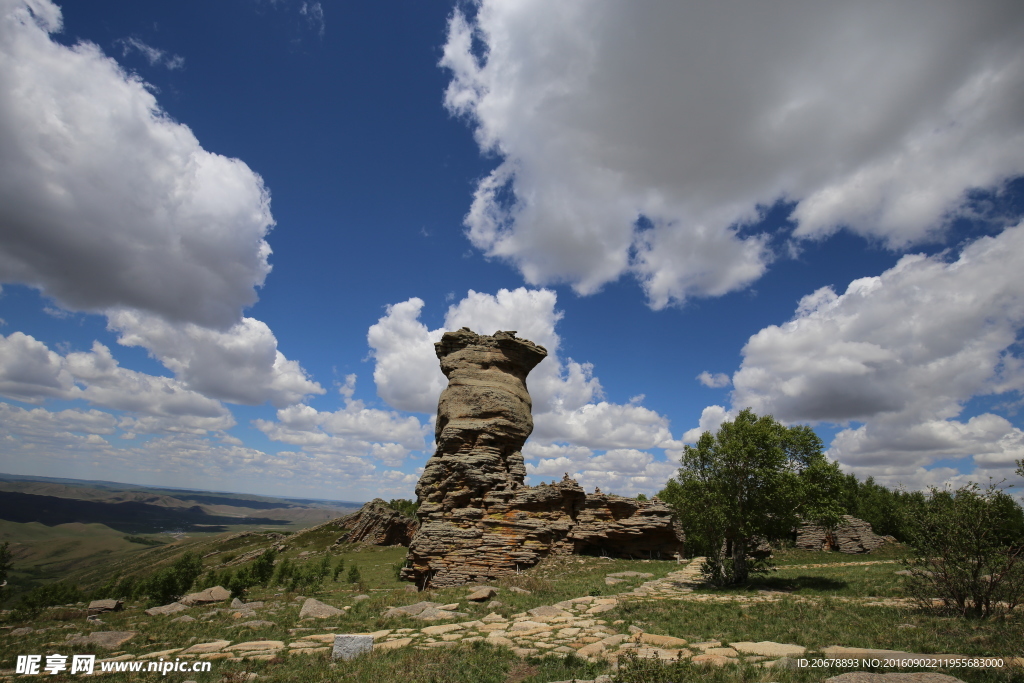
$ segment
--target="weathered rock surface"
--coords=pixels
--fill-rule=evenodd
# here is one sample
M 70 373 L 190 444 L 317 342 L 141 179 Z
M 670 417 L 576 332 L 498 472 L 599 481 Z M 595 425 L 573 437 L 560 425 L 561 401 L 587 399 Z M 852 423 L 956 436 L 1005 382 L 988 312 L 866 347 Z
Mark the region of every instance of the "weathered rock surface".
M 344 614 L 343 610 L 337 608 L 326 604 L 312 598 L 308 598 L 304 602 L 299 615 L 300 619 L 307 618 L 327 618 Z
M 380 546 L 409 545 L 419 525 L 418 519 L 408 517 L 389 507 L 384 500 L 378 498 L 366 504 L 358 511 L 347 517 L 343 523 L 350 530 L 338 539 L 335 544 L 350 543 L 360 543 Z
M 190 594 L 183 597 L 179 600 L 180 603 L 188 606 L 201 605 L 224 601 L 231 597 L 231 593 L 221 586 L 215 586 L 196 593 Z
M 123 609 L 123 603 L 121 600 L 113 599 L 92 600 L 88 606 L 88 614 L 93 615 L 115 611 L 119 611 Z
M 340 634 L 335 637 L 332 654 L 332 659 L 340 659 L 344 661 L 349 661 L 363 654 L 371 652 L 373 648 L 373 637 L 369 635 L 355 634 Z
M 178 612 L 186 610 L 187 606 L 179 602 L 174 602 L 166 605 L 155 607 L 145 610 L 145 613 L 150 616 L 167 615 L 174 614 Z
M 682 550 L 683 535 L 669 508 L 656 500 L 647 502 L 597 493 L 589 496 L 567 475 L 561 482 L 530 487 L 524 485 L 526 471 L 521 450 L 533 427 L 530 398 L 526 385 L 527 374 L 548 355 L 545 349 L 508 331 L 485 337 L 466 329 L 445 333 L 434 349 L 449 383 L 439 399 L 435 438 L 437 447 L 417 485 L 419 527 L 410 545 L 409 564 L 402 575 L 422 587 L 436 587 L 488 581 L 533 565 L 549 554 L 587 553 L 624 557 L 670 557 Z
M 887 543 L 887 539 L 874 533 L 870 523 L 845 514 L 842 523 L 833 531 L 807 523 L 798 528 L 797 532 L 796 547 L 807 550 L 832 550 L 852 554 L 867 553 Z

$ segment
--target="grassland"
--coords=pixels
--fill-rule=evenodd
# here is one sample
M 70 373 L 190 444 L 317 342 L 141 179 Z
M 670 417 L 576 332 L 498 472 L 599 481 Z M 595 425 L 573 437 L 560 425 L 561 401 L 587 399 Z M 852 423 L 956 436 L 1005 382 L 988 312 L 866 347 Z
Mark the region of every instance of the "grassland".
M 698 642 L 717 640 L 724 646 L 741 641 L 793 643 L 815 651 L 831 645 L 1000 657 L 1024 656 L 1024 620 L 1020 614 L 997 620 L 967 620 L 927 610 L 902 600 L 901 549 L 892 547 L 867 557 L 785 550 L 777 555 L 778 570 L 753 579 L 748 586 L 726 590 L 698 589 L 678 599 L 623 600 L 612 610 L 600 615 L 610 628 L 626 634 L 630 627 Z M 224 638 L 236 642 L 260 639 L 292 641 L 306 633 L 364 633 L 387 629 L 421 629 L 425 623 L 408 618 L 383 618 L 386 608 L 424 600 L 458 605 L 473 620 L 492 612 L 507 617 L 573 597 L 621 594 L 642 582 L 638 577 L 610 587 L 604 580 L 608 574 L 632 569 L 662 577 L 679 568 L 675 562 L 614 560 L 588 557 L 553 558 L 532 569 L 499 582 L 502 587 L 518 586 L 530 591 L 529 595 L 500 590 L 501 606 L 467 603 L 464 587 L 413 593 L 395 577 L 395 568 L 404 561 L 405 548 L 335 547 L 340 527 L 328 524 L 274 541 L 285 546 L 282 555 L 298 562 L 314 561 L 326 553 L 360 569 L 360 584 L 329 581 L 311 596 L 331 605 L 351 607 L 344 615 L 314 622 L 298 620 L 303 597 L 277 587 L 255 588 L 245 599 L 266 602 L 258 617 L 273 624 L 243 628 L 228 609 L 194 608 L 188 612 L 197 621 L 175 624 L 170 617 L 147 617 L 142 603 L 131 604 L 126 611 L 104 615 L 102 627 L 85 623 L 82 605 L 51 609 L 30 624 L 37 630 L 16 640 L 0 634 L 0 667 L 11 668 L 15 654 L 77 651 L 62 644 L 66 635 L 97 630 L 136 630 L 140 634 L 122 648 L 135 655 Z M 718 668 L 688 662 L 624 662 L 619 670 L 572 655 L 563 658 L 518 657 L 510 650 L 475 641 L 436 649 L 403 648 L 376 652 L 351 662 L 332 662 L 327 654 L 278 656 L 264 661 L 214 661 L 212 673 L 187 675 L 197 681 L 242 681 L 249 672 L 259 673 L 259 681 L 373 681 L 404 683 L 541 683 L 610 674 L 623 683 L 666 683 L 670 681 L 748 681 L 752 683 L 820 681 L 850 669 L 765 669 L 752 662 Z M 134 571 L 167 563 L 186 548 L 202 553 L 207 568 L 229 566 L 246 552 L 269 542 L 263 534 L 185 540 L 122 559 L 122 571 Z M 1024 681 L 1021 669 L 949 670 L 945 672 L 971 683 Z M 104 680 L 143 680 L 128 674 L 108 674 Z M 88 582 L 88 573 L 79 573 L 78 581 Z

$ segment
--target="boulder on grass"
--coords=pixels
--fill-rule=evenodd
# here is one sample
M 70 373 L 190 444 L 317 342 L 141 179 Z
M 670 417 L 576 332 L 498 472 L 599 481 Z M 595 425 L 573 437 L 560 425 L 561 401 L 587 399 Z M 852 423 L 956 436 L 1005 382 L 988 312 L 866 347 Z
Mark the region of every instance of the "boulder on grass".
M 199 592 L 187 595 L 178 601 L 186 606 L 200 605 L 221 602 L 230 598 L 230 592 L 220 586 L 216 586 Z
M 115 611 L 119 611 L 123 609 L 123 601 L 114 599 L 105 599 L 101 600 L 94 600 L 88 604 L 88 614 L 93 615 Z
M 300 611 L 299 618 L 327 618 L 337 616 L 344 614 L 343 610 L 337 608 L 326 604 L 312 598 L 307 598 Z

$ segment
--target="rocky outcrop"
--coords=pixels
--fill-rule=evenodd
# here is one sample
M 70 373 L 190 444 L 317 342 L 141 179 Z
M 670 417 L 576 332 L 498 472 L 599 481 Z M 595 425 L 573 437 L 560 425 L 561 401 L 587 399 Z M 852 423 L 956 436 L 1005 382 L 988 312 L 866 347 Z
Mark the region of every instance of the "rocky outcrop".
M 669 557 L 682 550 L 682 533 L 669 508 L 656 500 L 648 502 L 601 494 L 587 496 L 577 482 L 566 476 L 561 482 L 532 487 L 524 486 L 526 471 L 521 449 L 533 428 L 530 397 L 526 385 L 527 374 L 548 355 L 545 349 L 508 331 L 485 337 L 466 329 L 445 333 L 434 349 L 449 383 L 439 400 L 435 437 L 436 449 L 417 485 L 419 527 L 410 545 L 409 563 L 402 575 L 422 588 L 487 581 L 532 566 L 549 554 L 589 553 L 625 557 Z
M 393 509 L 382 499 L 377 498 L 363 506 L 358 512 L 354 513 L 344 520 L 344 526 L 350 530 L 336 540 L 335 545 L 346 543 L 357 543 L 381 546 L 408 546 L 420 523 L 414 518 L 408 517 Z
M 852 554 L 867 553 L 887 543 L 887 539 L 874 533 L 870 523 L 845 514 L 841 523 L 835 530 L 830 530 L 807 523 L 798 528 L 795 546 L 800 549 L 811 550 L 832 550 Z

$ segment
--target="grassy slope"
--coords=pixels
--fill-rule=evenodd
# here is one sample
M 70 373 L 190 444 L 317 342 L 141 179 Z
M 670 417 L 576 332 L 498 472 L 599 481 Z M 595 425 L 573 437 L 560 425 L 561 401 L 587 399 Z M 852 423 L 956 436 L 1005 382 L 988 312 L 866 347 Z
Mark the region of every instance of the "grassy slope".
M 693 642 L 715 639 L 728 642 L 770 640 L 816 648 L 835 645 L 996 656 L 1024 655 L 1024 619 L 1019 613 L 1006 620 L 968 621 L 907 607 L 873 607 L 862 604 L 870 597 L 901 595 L 899 549 L 890 549 L 879 555 L 858 556 L 794 551 L 780 553 L 778 570 L 739 589 L 697 591 L 694 597 L 730 601 L 716 602 L 679 601 L 629 602 L 602 616 L 620 632 L 633 624 L 649 632 L 684 637 Z M 276 625 L 254 630 L 240 628 L 227 612 L 186 624 L 172 624 L 167 617 L 150 618 L 140 613 L 145 604 L 104 618 L 103 630 L 138 629 L 142 634 L 128 652 L 154 651 L 223 637 L 237 642 L 261 638 L 290 642 L 298 636 L 288 630 L 297 626 L 314 626 L 316 632 L 369 632 L 384 628 L 422 628 L 425 624 L 408 619 L 382 619 L 386 607 L 423 600 L 460 603 L 460 609 L 478 619 L 493 610 L 505 616 L 572 597 L 621 593 L 640 582 L 637 578 L 610 588 L 602 580 L 609 573 L 632 569 L 663 576 L 679 567 L 673 562 L 610 560 L 598 558 L 554 558 L 528 571 L 497 583 L 528 588 L 530 596 L 501 591 L 501 608 L 465 603 L 465 588 L 451 588 L 410 595 L 394 577 L 394 568 L 404 560 L 405 548 L 330 547 L 343 529 L 334 522 L 286 538 L 284 555 L 300 562 L 316 560 L 325 551 L 359 567 L 363 583 L 329 582 L 314 596 L 329 604 L 352 607 L 344 616 L 309 624 L 298 623 L 299 599 L 280 587 L 256 588 L 246 599 L 267 601 L 267 612 L 259 615 Z M 266 662 L 214 663 L 213 672 L 193 680 L 228 680 L 244 671 L 257 671 L 261 681 L 340 680 L 416 683 L 543 683 L 610 672 L 606 665 L 589 663 L 574 657 L 564 660 L 522 660 L 508 651 L 476 643 L 447 649 L 379 652 L 351 663 L 334 663 L 325 655 L 280 657 Z M 663 683 L 670 680 L 787 682 L 816 681 L 843 673 L 844 669 L 787 671 L 729 667 L 720 670 L 679 663 L 674 669 L 646 664 L 620 672 L 620 678 L 631 683 Z M 222 567 L 246 551 L 267 545 L 266 536 L 222 536 L 184 540 L 174 546 L 125 555 L 116 563 L 122 571 L 150 570 L 168 562 L 187 548 L 206 555 L 206 567 Z M 71 622 L 76 630 L 30 634 L 17 642 L 18 653 L 52 651 L 66 633 L 91 630 L 79 616 Z M 948 671 L 970 683 L 1017 680 L 1008 671 Z M 0 666 L 11 667 L 11 643 L 0 634 Z M 787 594 L 774 602 L 751 602 L 762 591 Z M 34 626 L 60 628 L 60 622 L 43 618 Z M 848 565 L 844 563 L 887 560 L 884 564 Z M 48 617 L 69 617 L 69 611 L 54 610 Z M 194 617 L 212 611 L 208 608 L 195 608 Z M 370 599 L 354 601 L 357 593 L 370 594 Z M 107 680 L 129 680 L 112 674 Z

